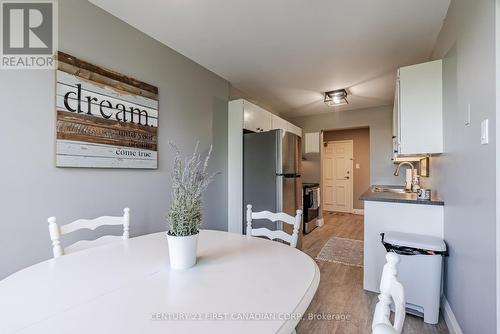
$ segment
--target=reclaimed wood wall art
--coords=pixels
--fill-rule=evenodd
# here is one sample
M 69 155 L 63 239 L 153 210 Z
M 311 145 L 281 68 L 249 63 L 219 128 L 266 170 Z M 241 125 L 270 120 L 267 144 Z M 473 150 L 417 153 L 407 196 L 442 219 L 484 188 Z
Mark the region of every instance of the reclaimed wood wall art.
M 56 98 L 56 167 L 124 168 L 132 168 L 157 169 L 158 88 L 113 71 L 86 62 L 62 52 L 58 52 L 58 60 Z

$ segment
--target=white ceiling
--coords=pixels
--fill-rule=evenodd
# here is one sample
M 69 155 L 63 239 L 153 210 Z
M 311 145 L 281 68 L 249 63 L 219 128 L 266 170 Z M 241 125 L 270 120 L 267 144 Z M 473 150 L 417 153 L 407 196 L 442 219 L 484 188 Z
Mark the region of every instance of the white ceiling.
M 451 0 L 194 0 L 88 0 L 93 3 L 231 82 L 235 87 L 252 97 L 254 101 L 288 117 L 316 114 L 331 111 L 322 101 L 322 92 L 335 89 L 347 88 L 350 105 L 335 107 L 338 111 L 392 104 L 396 69 L 400 66 L 427 61 L 430 56 Z

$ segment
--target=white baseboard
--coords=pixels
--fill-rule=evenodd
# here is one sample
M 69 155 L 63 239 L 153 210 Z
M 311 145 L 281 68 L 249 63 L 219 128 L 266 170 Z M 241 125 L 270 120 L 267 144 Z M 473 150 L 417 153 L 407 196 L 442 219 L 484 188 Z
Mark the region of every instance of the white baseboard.
M 446 298 L 443 295 L 442 302 L 442 308 L 443 316 L 448 328 L 450 334 L 463 334 L 463 333 L 451 308 Z
M 320 227 L 324 225 L 324 219 L 322 218 L 317 218 L 316 223 L 317 227 Z
M 353 209 L 352 213 L 356 215 L 364 215 L 364 209 Z

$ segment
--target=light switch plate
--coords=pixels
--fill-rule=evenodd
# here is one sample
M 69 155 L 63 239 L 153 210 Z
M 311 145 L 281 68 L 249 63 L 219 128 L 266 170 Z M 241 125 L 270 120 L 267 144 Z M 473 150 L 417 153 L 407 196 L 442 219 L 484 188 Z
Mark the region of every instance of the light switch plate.
M 465 122 L 465 126 L 470 126 L 471 124 L 471 104 L 468 104 L 467 110 L 467 114 Z
M 360 164 L 358 163 L 356 163 L 355 167 L 356 169 L 360 169 Z
M 486 119 L 481 122 L 481 144 L 484 145 L 489 143 L 489 123 L 488 119 Z

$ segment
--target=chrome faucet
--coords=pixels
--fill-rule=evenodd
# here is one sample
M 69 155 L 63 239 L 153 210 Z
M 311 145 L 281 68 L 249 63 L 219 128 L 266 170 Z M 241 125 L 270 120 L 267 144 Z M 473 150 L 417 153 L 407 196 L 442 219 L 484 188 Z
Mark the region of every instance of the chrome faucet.
M 404 162 L 399 163 L 394 173 L 395 176 L 399 176 L 401 166 L 406 165 L 410 166 L 411 168 L 411 175 L 412 175 L 411 179 L 411 183 L 409 184 L 405 180 L 405 188 L 408 190 L 412 190 L 410 191 L 415 192 L 420 188 L 419 181 L 418 177 L 415 172 L 415 168 L 412 163 L 407 161 L 402 161 Z
M 412 169 L 412 174 L 413 174 L 415 169 L 412 163 L 407 161 L 404 161 L 400 163 L 397 167 L 395 172 L 394 173 L 395 176 L 399 176 L 401 166 L 404 165 L 409 165 Z

